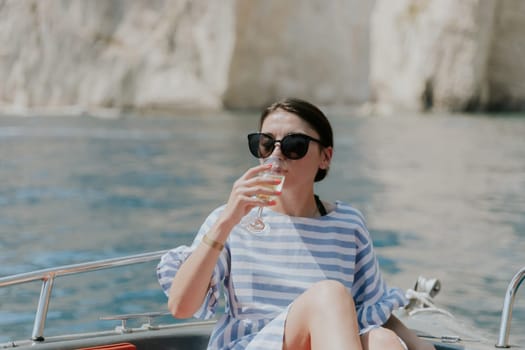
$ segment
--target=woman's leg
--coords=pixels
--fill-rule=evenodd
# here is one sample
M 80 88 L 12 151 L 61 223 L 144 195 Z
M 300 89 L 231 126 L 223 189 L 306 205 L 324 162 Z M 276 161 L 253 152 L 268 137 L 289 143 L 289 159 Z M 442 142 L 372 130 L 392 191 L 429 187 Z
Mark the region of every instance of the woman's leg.
M 338 349 L 362 350 L 361 342 L 358 332 L 358 326 L 354 302 L 352 297 L 341 283 L 331 280 L 326 280 L 315 284 L 295 300 L 291 306 L 286 320 L 283 350 Z
M 363 350 L 380 350 L 384 349 L 395 350 L 405 350 L 405 348 L 402 344 L 400 338 L 392 331 L 386 328 L 380 327 L 381 328 L 376 328 L 362 335 L 361 338 Z

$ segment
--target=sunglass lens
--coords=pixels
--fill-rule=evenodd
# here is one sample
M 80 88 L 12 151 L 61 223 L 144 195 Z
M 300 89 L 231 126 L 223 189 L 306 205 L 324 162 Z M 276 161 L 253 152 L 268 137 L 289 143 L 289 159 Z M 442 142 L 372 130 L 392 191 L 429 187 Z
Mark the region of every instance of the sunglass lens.
M 258 158 L 265 158 L 270 155 L 273 150 L 274 146 L 274 140 L 266 135 L 258 133 L 248 135 L 249 147 L 250 151 L 252 155 Z
M 289 135 L 282 139 L 281 146 L 281 150 L 285 156 L 291 159 L 299 159 L 305 156 L 308 151 L 309 141 L 307 138 L 302 135 Z

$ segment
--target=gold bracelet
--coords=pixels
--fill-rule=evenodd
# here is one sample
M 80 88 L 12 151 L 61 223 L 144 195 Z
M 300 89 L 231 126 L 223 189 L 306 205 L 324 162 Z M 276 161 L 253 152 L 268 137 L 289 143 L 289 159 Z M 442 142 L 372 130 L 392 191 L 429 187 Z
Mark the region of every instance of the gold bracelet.
M 219 250 L 217 251 L 222 251 L 225 245 L 208 237 L 206 233 L 202 238 L 202 242 L 214 249 Z

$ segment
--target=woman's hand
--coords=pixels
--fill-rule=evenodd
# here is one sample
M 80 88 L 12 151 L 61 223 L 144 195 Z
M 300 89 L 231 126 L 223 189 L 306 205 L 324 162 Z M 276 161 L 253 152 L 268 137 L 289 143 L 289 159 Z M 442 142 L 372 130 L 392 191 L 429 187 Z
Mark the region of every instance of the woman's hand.
M 232 227 L 238 223 L 244 216 L 248 214 L 251 209 L 258 206 L 271 206 L 275 204 L 275 200 L 267 201 L 259 197 L 259 195 L 269 195 L 274 196 L 281 193 L 272 189 L 278 183 L 275 179 L 258 176 L 260 173 L 271 168 L 271 164 L 266 165 L 258 165 L 247 170 L 240 178 L 235 181 L 226 206 L 221 216 L 222 220 L 228 221 Z
M 401 338 L 407 345 L 409 350 L 435 350 L 435 347 L 431 343 L 421 339 L 417 336 L 415 332 L 405 326 L 398 318 L 392 315 L 383 326 L 395 332 L 399 338 Z

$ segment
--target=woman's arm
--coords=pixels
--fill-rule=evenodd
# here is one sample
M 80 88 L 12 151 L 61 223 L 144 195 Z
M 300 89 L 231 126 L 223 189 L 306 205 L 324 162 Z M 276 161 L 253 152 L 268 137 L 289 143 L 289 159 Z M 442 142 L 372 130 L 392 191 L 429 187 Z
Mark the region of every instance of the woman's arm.
M 222 213 L 206 234 L 208 243 L 201 241 L 189 257 L 180 267 L 173 279 L 168 298 L 168 308 L 173 316 L 179 318 L 187 318 L 192 316 L 200 307 L 209 289 L 213 272 L 221 253 L 221 249 L 216 247 L 225 243 L 234 226 L 255 206 L 266 206 L 274 204 L 255 197 L 259 194 L 278 195 L 275 191 L 268 187 L 268 184 L 274 184 L 272 179 L 263 179 L 256 175 L 270 166 L 260 165 L 250 169 L 234 183 L 229 199 Z M 214 248 L 209 241 L 217 243 Z
M 392 315 L 383 326 L 395 332 L 407 345 L 409 350 L 435 350 L 434 346 L 428 342 L 421 339 L 411 330 L 404 325 L 398 318 Z
M 201 241 L 189 257 L 180 267 L 173 279 L 169 293 L 168 304 L 168 308 L 171 314 L 177 318 L 189 318 L 199 309 L 208 291 L 213 271 L 221 253 L 221 250 Z M 223 243 L 226 239 L 233 226 L 224 221 L 220 218 L 206 234 L 208 238 L 219 243 Z

